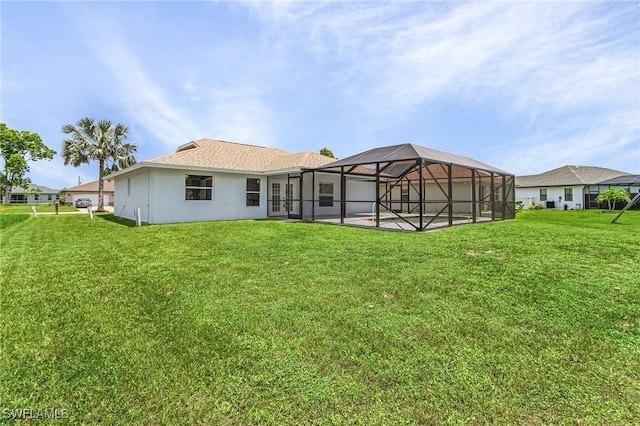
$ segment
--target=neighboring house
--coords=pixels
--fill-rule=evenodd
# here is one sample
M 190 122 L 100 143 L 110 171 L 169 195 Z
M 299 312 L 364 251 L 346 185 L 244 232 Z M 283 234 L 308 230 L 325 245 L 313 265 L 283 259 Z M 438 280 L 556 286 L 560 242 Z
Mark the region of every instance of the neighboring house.
M 567 165 L 535 175 L 516 176 L 516 202 L 523 202 L 525 210 L 533 203 L 540 205 L 544 208 L 559 209 L 576 209 L 595 208 L 590 202 L 596 196 L 589 193 L 589 187 L 605 180 L 628 174 L 624 172 L 600 167 Z
M 73 204 L 77 198 L 88 198 L 91 200 L 94 207 L 98 207 L 98 190 L 99 182 L 97 180 L 69 188 L 66 188 L 61 191 L 67 204 Z M 113 181 L 109 181 L 105 178 L 103 181 L 103 187 L 104 205 L 106 206 L 114 203 L 114 185 Z
M 311 152 L 292 154 L 279 149 L 206 139 L 202 139 L 179 146 L 175 153 L 136 164 L 107 177 L 115 183 L 115 215 L 134 220 L 136 208 L 141 210 L 141 221 L 151 224 L 179 222 L 243 219 L 263 219 L 269 217 L 297 217 L 300 210 L 300 170 L 317 167 L 336 160 Z M 339 185 L 339 176 L 329 175 L 324 181 Z
M 17 187 L 13 187 L 11 193 L 10 203 L 42 204 L 51 203 L 59 200 L 59 190 L 50 188 L 43 186 L 34 184 L 30 184 L 25 193 L 25 188 Z M 4 202 L 4 193 L 0 197 L 1 202 Z
M 515 217 L 514 175 L 469 158 L 411 144 L 405 144 L 376 148 L 339 161 L 313 152 L 292 154 L 279 149 L 205 139 L 181 145 L 175 153 L 139 163 L 108 176 L 115 184 L 115 216 L 136 220 L 136 212 L 140 212 L 140 220 L 148 224 L 245 219 L 262 219 L 273 217 L 422 231 L 430 227 L 508 219 Z

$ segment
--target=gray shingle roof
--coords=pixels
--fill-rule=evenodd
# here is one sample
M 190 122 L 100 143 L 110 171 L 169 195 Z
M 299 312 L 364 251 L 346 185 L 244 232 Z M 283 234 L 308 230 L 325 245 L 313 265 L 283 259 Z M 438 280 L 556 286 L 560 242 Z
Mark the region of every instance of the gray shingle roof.
M 60 191 L 57 189 L 53 189 L 45 186 L 33 184 L 30 184 L 28 188 L 30 190 L 34 190 L 32 189 L 38 190 L 43 194 L 56 194 Z M 12 187 L 11 192 L 14 194 L 19 194 L 24 193 L 24 189 L 21 187 Z
M 556 186 L 567 186 L 595 184 L 604 180 L 628 174 L 628 173 L 601 167 L 567 165 L 535 175 L 516 176 L 516 187 L 533 187 Z

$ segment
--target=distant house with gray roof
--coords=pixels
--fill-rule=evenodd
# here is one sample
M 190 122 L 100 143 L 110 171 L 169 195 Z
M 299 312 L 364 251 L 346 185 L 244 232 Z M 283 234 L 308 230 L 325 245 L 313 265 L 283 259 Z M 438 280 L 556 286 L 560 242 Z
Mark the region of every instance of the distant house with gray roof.
M 29 184 L 27 189 L 20 187 L 13 187 L 11 190 L 11 194 L 10 203 L 43 204 L 52 203 L 59 200 L 59 190 L 36 184 Z M 4 194 L 0 194 L 0 202 L 4 202 Z
M 540 205 L 544 208 L 562 209 L 566 208 L 573 209 L 598 208 L 593 206 L 593 199 L 597 194 L 591 194 L 590 187 L 603 181 L 629 174 L 625 172 L 601 167 L 567 165 L 535 175 L 516 176 L 516 201 L 524 203 L 524 208 L 528 208 L 533 203 Z

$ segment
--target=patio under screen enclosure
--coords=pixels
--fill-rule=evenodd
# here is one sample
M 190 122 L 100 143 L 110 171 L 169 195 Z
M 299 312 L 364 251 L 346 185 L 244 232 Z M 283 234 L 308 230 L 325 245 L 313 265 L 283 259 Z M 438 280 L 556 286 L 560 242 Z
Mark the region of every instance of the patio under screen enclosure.
M 300 173 L 269 177 L 269 210 L 271 217 L 287 213 L 287 217 L 309 221 L 409 231 L 423 231 L 462 224 L 511 219 L 515 218 L 515 176 L 507 172 L 469 158 L 411 144 L 404 144 L 373 149 L 314 169 L 304 170 Z

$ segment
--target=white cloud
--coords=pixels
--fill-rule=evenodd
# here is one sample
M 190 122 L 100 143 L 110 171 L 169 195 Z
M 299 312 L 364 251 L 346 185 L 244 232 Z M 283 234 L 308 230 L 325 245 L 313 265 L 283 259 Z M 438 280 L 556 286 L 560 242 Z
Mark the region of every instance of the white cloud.
M 339 85 L 355 108 L 367 110 L 371 116 L 399 121 L 419 108 L 444 99 L 498 109 L 506 122 L 527 121 L 529 137 L 502 145 L 503 151 L 493 157 L 509 170 L 525 170 L 545 153 L 553 152 L 559 162 L 596 162 L 612 148 L 635 150 L 640 132 L 640 37 L 640 29 L 637 20 L 637 4 L 576 2 L 548 3 L 512 3 L 502 2 L 448 3 L 284 3 L 255 3 L 252 10 L 272 27 L 274 36 L 287 41 L 291 50 L 303 47 L 326 60 L 346 67 Z
M 153 82 L 140 63 L 128 50 L 124 42 L 118 39 L 115 34 L 105 32 L 102 37 L 93 44 L 94 49 L 100 56 L 104 63 L 111 71 L 118 84 L 118 100 L 126 115 L 130 117 L 137 125 L 144 128 L 168 148 L 172 149 L 188 140 L 196 138 L 202 134 L 202 130 L 189 118 L 189 114 L 177 106 L 166 91 Z
M 158 142 L 165 147 L 160 151 L 172 151 L 179 145 L 191 140 L 209 137 L 225 138 L 232 141 L 269 145 L 275 144 L 272 115 L 265 103 L 261 99 L 263 93 L 251 76 L 239 82 L 232 81 L 225 84 L 217 83 L 212 76 L 212 71 L 206 64 L 206 52 L 200 52 L 199 67 L 188 67 L 183 70 L 184 76 L 168 75 L 161 70 L 145 67 L 144 57 L 135 56 L 129 47 L 131 38 L 136 36 L 120 28 L 115 19 L 105 14 L 98 17 L 90 12 L 92 19 L 81 18 L 77 21 L 85 33 L 92 30 L 83 24 L 90 21 L 92 27 L 109 28 L 98 35 L 92 34 L 87 40 L 93 51 L 109 70 L 116 84 L 115 102 L 135 128 L 142 129 L 155 138 L 151 141 L 135 141 L 144 144 L 154 144 Z M 171 82 L 177 82 L 177 88 L 170 91 Z

